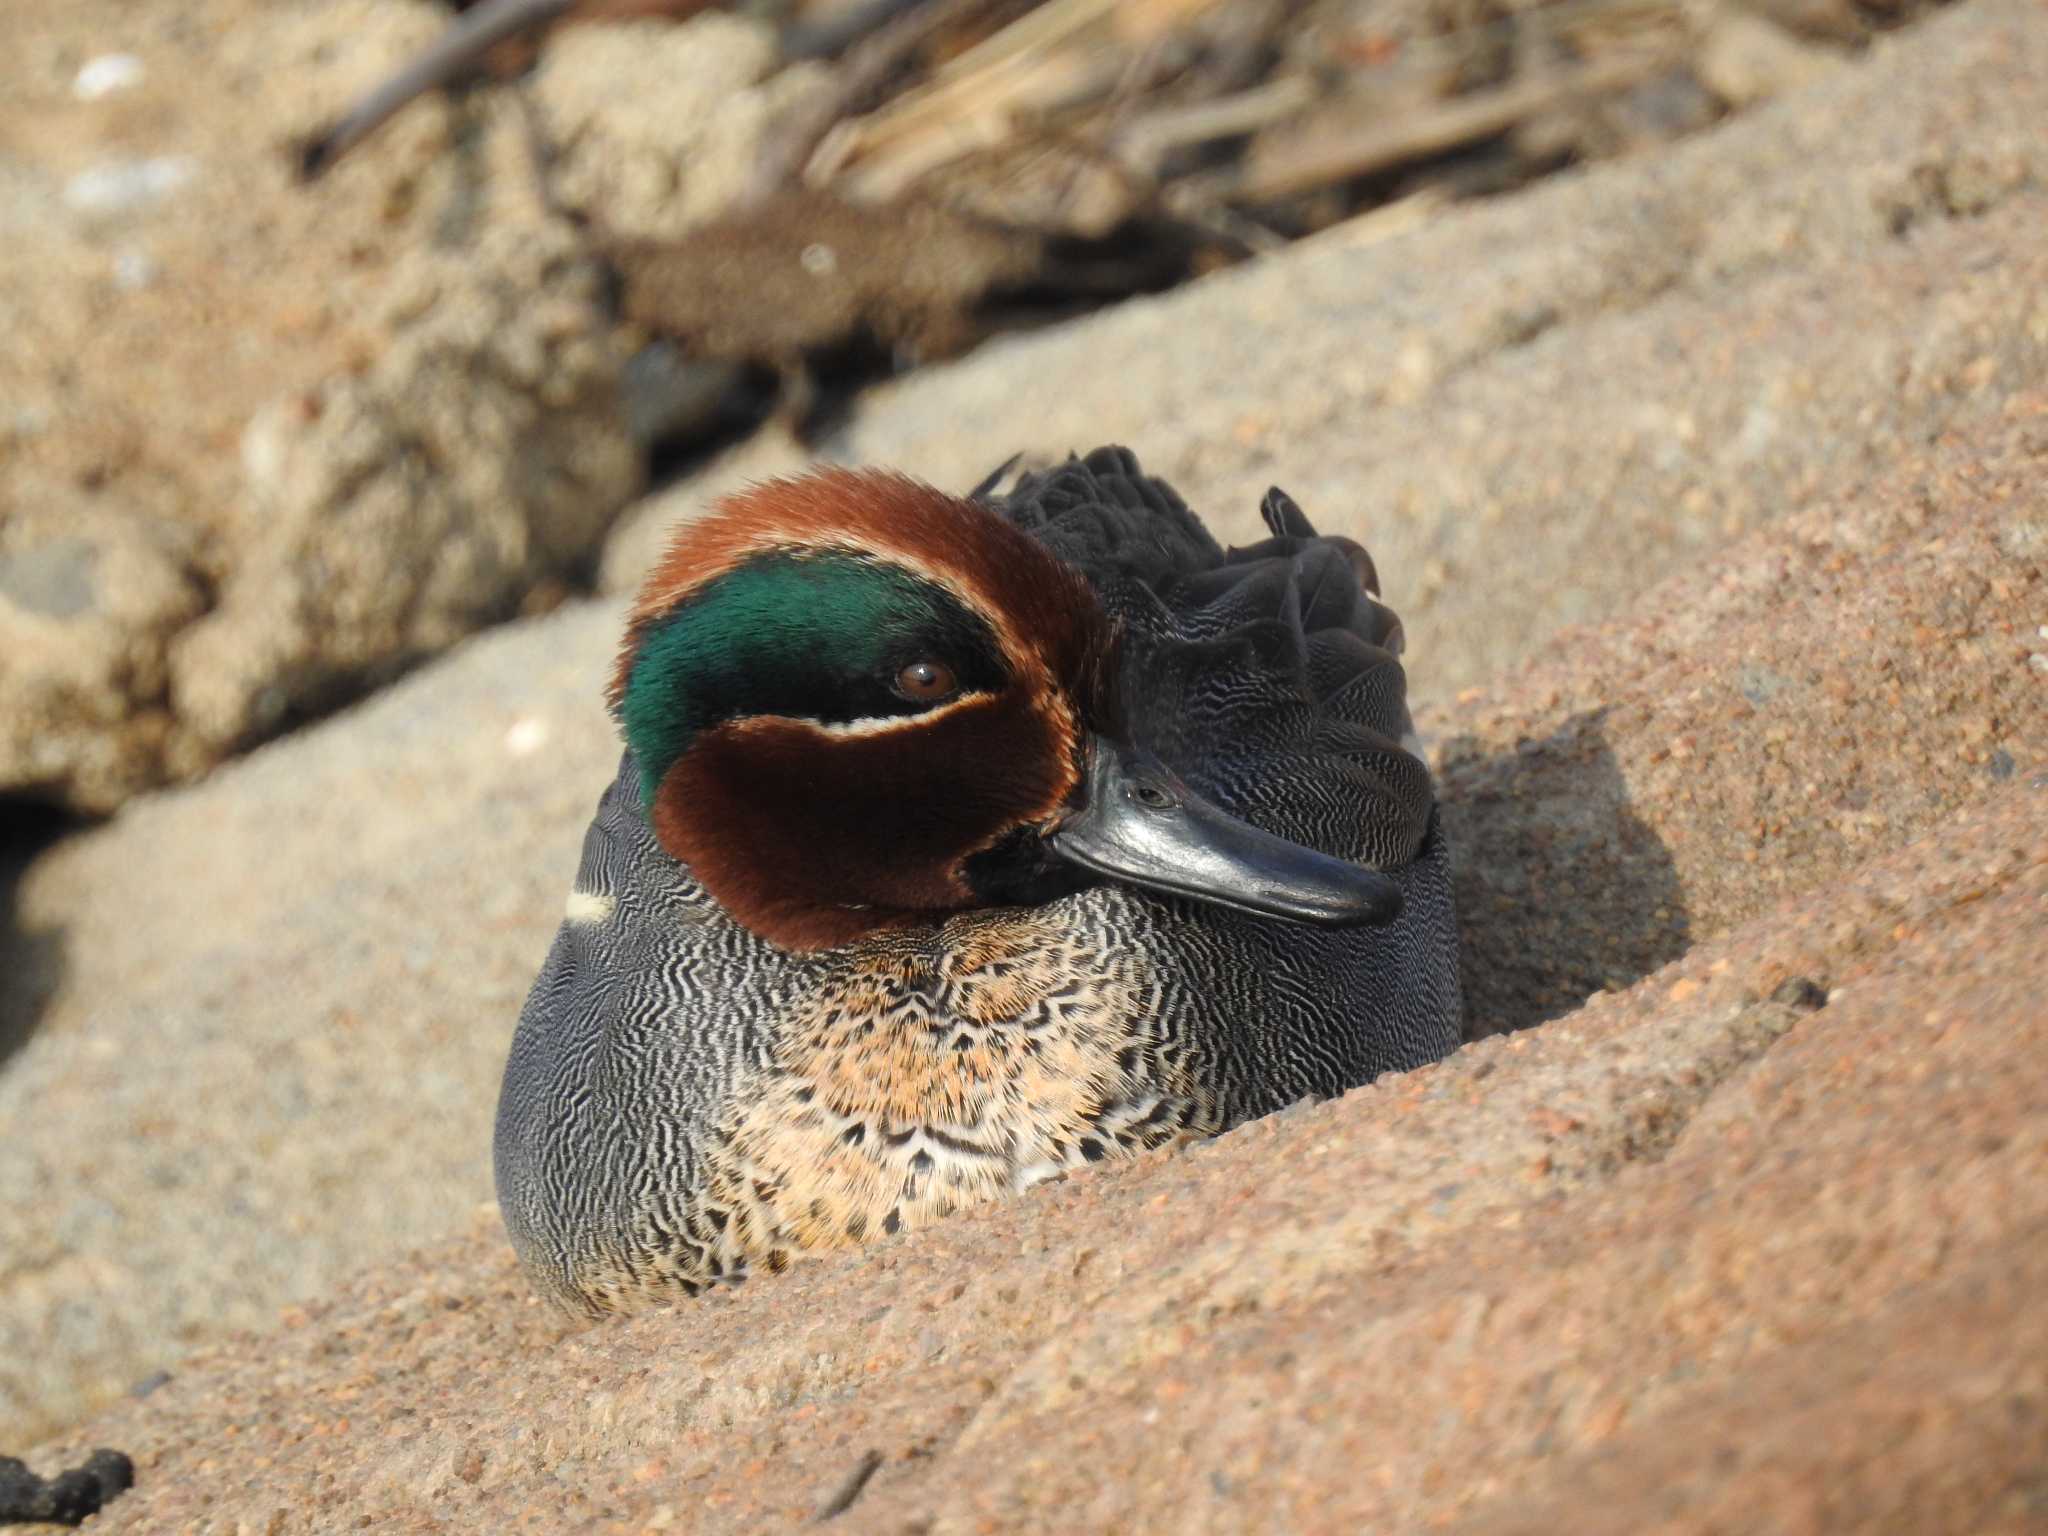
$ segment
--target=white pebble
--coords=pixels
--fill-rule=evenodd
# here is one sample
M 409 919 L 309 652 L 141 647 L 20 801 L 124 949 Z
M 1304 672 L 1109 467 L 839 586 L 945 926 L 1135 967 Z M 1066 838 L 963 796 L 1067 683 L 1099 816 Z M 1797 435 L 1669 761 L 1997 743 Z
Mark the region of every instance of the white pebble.
M 519 719 L 507 731 L 504 742 L 505 748 L 512 757 L 519 758 L 530 756 L 546 745 L 550 734 L 546 721 L 530 716 Z
M 107 161 L 76 174 L 64 185 L 63 201 L 73 212 L 86 217 L 105 217 L 135 212 L 161 202 L 191 180 L 196 173 L 196 162 L 185 156 L 167 156 L 136 160 Z
M 143 81 L 145 70 L 141 59 L 133 54 L 111 53 L 97 56 L 87 61 L 78 71 L 72 86 L 74 96 L 81 101 L 95 101 L 134 87 Z
M 153 285 L 160 272 L 160 266 L 147 251 L 131 247 L 116 253 L 113 266 L 113 278 L 116 288 L 123 292 L 136 292 Z

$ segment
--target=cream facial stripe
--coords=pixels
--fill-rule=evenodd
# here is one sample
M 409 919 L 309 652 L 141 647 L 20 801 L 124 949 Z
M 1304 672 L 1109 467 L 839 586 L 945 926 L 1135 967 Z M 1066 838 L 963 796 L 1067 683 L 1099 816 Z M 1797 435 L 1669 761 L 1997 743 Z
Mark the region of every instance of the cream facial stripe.
M 795 717 L 798 723 L 835 738 L 880 736 L 932 723 L 971 705 L 994 700 L 996 696 L 986 691 L 972 691 L 960 695 L 936 708 L 916 714 L 880 717 L 864 717 L 842 722 L 828 722 Z

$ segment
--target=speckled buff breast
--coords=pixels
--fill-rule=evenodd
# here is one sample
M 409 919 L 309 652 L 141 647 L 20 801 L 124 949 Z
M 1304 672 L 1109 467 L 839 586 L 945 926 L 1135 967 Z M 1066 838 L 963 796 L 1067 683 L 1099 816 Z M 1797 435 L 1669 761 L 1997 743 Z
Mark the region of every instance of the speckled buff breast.
M 1199 1135 L 1445 1055 L 1459 1040 L 1461 1010 L 1447 853 L 1405 703 L 1400 629 L 1362 547 L 1317 533 L 1281 492 L 1266 498 L 1267 541 L 1226 553 L 1174 493 L 1118 448 L 958 498 L 890 473 L 833 470 L 753 488 L 682 529 L 636 604 L 611 693 L 627 749 L 589 832 L 565 921 L 519 1020 L 499 1105 L 495 1172 L 510 1236 L 540 1291 L 591 1313 L 662 1299 L 923 1224 L 1089 1163 Z

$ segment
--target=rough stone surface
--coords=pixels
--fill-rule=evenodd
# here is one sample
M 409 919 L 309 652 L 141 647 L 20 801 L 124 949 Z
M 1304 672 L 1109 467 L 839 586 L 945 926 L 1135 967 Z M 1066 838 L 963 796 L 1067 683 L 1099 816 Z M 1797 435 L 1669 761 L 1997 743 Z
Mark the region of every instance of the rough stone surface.
M 1468 1027 L 1479 1033 L 1526 1026 L 1636 977 L 1782 898 L 1816 890 L 1876 851 L 1922 832 L 2048 753 L 2048 677 L 2039 669 L 2048 599 L 2048 390 L 2009 398 L 2004 420 L 1943 440 L 1735 545 L 1707 568 L 1652 589 L 1629 619 L 1579 631 L 1510 681 L 1426 705 L 1418 723 L 1437 740 L 1464 929 Z
M 85 811 L 108 811 L 142 788 L 200 770 L 266 723 L 317 706 L 514 607 L 538 579 L 574 578 L 638 482 L 624 423 L 606 400 L 618 364 L 569 345 L 561 311 L 566 284 L 549 282 L 530 316 L 509 305 L 509 289 L 560 252 L 536 200 L 513 104 L 503 100 L 419 103 L 313 192 L 292 185 L 290 143 L 436 33 L 446 14 L 423 0 L 345 0 L 291 7 L 246 0 L 86 0 L 12 16 L 0 77 L 0 335 L 0 524 L 15 551 L 53 517 L 74 517 L 129 568 L 170 550 L 182 596 L 145 601 L 135 590 L 56 631 L 0 587 L 0 634 L 34 633 L 6 654 L 8 696 L 35 700 L 33 740 L 25 746 L 12 708 L 0 733 L 0 795 L 27 792 Z M 399 514 L 456 545 L 415 583 L 385 586 L 395 567 L 376 539 Z M 116 93 L 80 94 L 77 71 L 113 45 L 136 59 L 141 76 Z M 231 608 L 173 665 L 170 650 L 219 598 Z M 128 657 L 89 697 L 76 684 L 94 654 Z M 427 451 L 458 489 L 444 495 L 418 485 Z M 353 462 L 370 506 L 334 511 Z M 528 451 L 505 463 L 479 465 L 515 430 Z M 257 599 L 285 565 L 297 565 L 296 591 Z M 392 454 L 380 477 L 361 467 L 372 447 Z M 464 512 L 445 503 L 476 495 L 504 505 Z M 376 613 L 411 602 L 419 612 L 393 623 Z M 392 423 L 410 414 L 427 418 L 417 434 Z M 449 591 L 466 567 L 477 586 Z
M 640 458 L 625 429 L 619 390 L 623 351 L 601 324 L 593 290 L 599 278 L 575 240 L 555 228 L 494 233 L 461 257 L 422 252 L 393 272 L 391 342 L 364 375 L 336 377 L 315 392 L 269 406 L 253 420 L 242 443 L 250 527 L 217 609 L 177 637 L 171 661 L 173 710 L 205 761 L 276 729 L 292 711 L 305 712 L 510 615 L 544 578 L 573 576 L 589 561 L 616 513 L 639 487 Z
M 15 882 L 0 946 L 0 1041 L 22 1043 L 0 1069 L 0 1207 L 11 1213 L 0 1249 L 0 1444 L 22 1445 L 120 1392 L 216 1329 L 264 1323 L 282 1300 L 312 1296 L 361 1263 L 439 1235 L 489 1192 L 488 1125 L 513 1019 L 557 923 L 585 824 L 618 750 L 599 693 L 620 615 L 584 604 L 483 638 L 349 713 L 229 765 L 203 785 L 134 802 L 107 828 L 63 842 Z
M 2047 764 L 1922 839 L 1868 865 L 1828 899 L 1773 910 L 1636 987 L 1544 1029 L 1473 1045 L 1447 1063 L 1250 1126 L 1204 1149 L 1086 1176 L 1005 1207 L 673 1310 L 572 1334 L 531 1301 L 491 1224 L 281 1317 L 281 1331 L 207 1350 L 146 1401 L 121 1405 L 44 1455 L 113 1439 L 139 1450 L 138 1490 L 101 1517 L 107 1531 L 371 1526 L 382 1531 L 788 1529 L 812 1516 L 871 1452 L 882 1462 L 842 1525 L 869 1532 L 1309 1529 L 1969 1531 L 2037 1529 L 2048 1457 L 2048 1333 L 2035 1297 L 2048 1276 L 2048 1021 L 2036 1004 L 2048 976 L 2048 847 L 2041 838 Z M 1820 1010 L 1759 992 L 1776 975 L 1825 979 Z
M 484 1155 L 493 1091 L 519 997 L 551 933 L 583 823 L 615 750 L 595 694 L 619 612 L 582 606 L 482 642 L 346 717 L 259 753 L 196 790 L 133 808 L 120 825 L 52 852 L 20 884 L 16 922 L 29 934 L 56 934 L 76 970 L 47 1003 L 40 1030 L 0 1079 L 0 1110 L 27 1132 L 0 1147 L 0 1194 L 15 1202 L 19 1246 L 0 1273 L 0 1360 L 34 1362 L 0 1375 L 14 1414 L 45 1424 L 120 1387 L 219 1323 L 255 1324 L 283 1297 L 307 1297 L 381 1248 L 427 1239 L 488 1192 Z M 1460 859 L 1460 898 L 1475 1023 L 1484 1029 L 1554 1017 L 1587 992 L 1627 984 L 1784 900 L 1836 886 L 1855 868 L 1988 795 L 2048 773 L 2048 689 L 2030 616 L 2048 606 L 2042 564 L 2024 556 L 2044 518 L 2045 417 L 2022 416 L 1945 444 L 1899 478 L 1739 544 L 1699 578 L 1678 577 L 1645 595 L 1642 619 L 1565 636 L 1518 681 L 1431 710 Z M 1900 908 L 1828 907 L 1881 934 Z M 161 911 L 206 914 L 202 935 L 151 921 Z M 1749 702 L 1761 666 L 1784 680 L 1765 706 Z M 1767 994 L 1792 975 L 1757 962 L 1745 970 Z M 1703 1070 L 1697 1052 L 1660 1068 L 1679 1083 Z
M 545 51 L 533 86 L 557 156 L 552 174 L 554 194 L 619 235 L 643 237 L 678 236 L 727 209 L 752 189 L 764 138 L 781 115 L 797 108 L 824 80 L 816 66 L 778 72 L 779 48 L 774 29 L 764 21 L 711 12 L 676 25 L 653 21 L 579 27 L 563 31 Z
M 14 785 L 54 791 L 64 786 L 86 801 L 115 804 L 140 780 L 153 778 L 169 733 L 167 647 L 168 639 L 206 607 L 206 586 L 193 561 L 193 540 L 179 526 L 123 512 L 61 485 L 39 487 L 29 504 L 0 522 L 0 756 Z

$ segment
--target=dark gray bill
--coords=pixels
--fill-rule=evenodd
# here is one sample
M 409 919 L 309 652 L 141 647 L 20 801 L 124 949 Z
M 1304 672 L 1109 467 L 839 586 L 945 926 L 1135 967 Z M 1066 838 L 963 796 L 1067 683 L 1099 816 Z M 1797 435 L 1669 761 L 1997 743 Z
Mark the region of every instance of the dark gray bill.
M 1338 925 L 1385 924 L 1399 915 L 1403 902 L 1398 884 L 1382 872 L 1276 837 L 1232 816 L 1200 797 L 1151 755 L 1098 737 L 1091 743 L 1085 801 L 1048 839 L 1056 855 L 1092 871 L 1135 884 L 1270 916 Z

